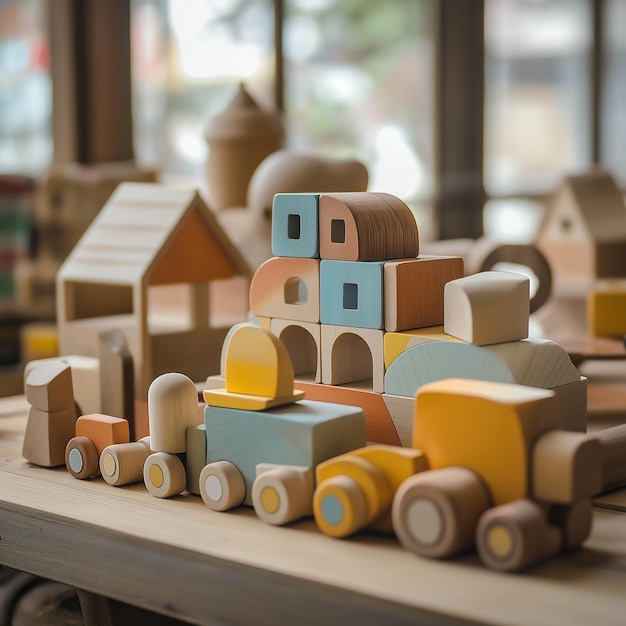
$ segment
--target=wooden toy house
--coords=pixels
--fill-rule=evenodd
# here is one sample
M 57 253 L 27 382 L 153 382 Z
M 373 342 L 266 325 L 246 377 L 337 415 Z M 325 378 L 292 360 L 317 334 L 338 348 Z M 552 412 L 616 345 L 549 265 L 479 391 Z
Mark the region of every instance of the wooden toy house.
M 217 298 L 210 299 L 217 281 L 232 279 L 233 289 L 237 287 L 242 299 L 242 319 L 245 315 L 247 294 L 251 271 L 197 192 L 144 183 L 125 183 L 119 186 L 80 240 L 57 274 L 57 316 L 61 354 L 98 355 L 98 334 L 116 327 L 123 331 L 133 358 L 135 371 L 135 393 L 143 398 L 151 381 L 162 372 L 180 371 L 197 380 L 219 370 L 220 348 L 228 329 L 235 320 L 229 319 L 219 328 L 211 324 Z M 155 307 L 158 300 L 165 301 L 166 311 Z
M 626 276 L 626 209 L 623 198 L 612 176 L 603 170 L 593 170 L 584 174 L 566 177 L 550 201 L 545 218 L 537 237 L 537 245 L 546 257 L 552 270 L 554 283 L 554 293 L 558 296 L 573 296 L 584 295 L 593 285 L 597 279 Z

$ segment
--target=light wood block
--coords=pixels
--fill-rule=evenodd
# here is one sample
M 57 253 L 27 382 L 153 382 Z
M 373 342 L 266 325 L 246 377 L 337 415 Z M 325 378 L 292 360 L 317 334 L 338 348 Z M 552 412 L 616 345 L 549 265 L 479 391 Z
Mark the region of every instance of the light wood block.
M 433 469 L 455 465 L 464 466 L 476 472 L 485 481 L 495 505 L 530 496 L 529 478 L 531 457 L 530 450 L 536 438 L 544 432 L 555 428 L 558 420 L 554 412 L 554 392 L 518 385 L 456 379 L 449 379 L 431 383 L 419 389 L 416 398 L 413 432 L 413 447 L 424 451 Z
M 184 464 L 177 455 L 163 452 L 155 452 L 146 459 L 143 469 L 143 473 L 144 483 L 149 493 L 154 496 L 160 498 L 167 498 L 181 494 L 184 490 L 186 485 L 186 476 Z
M 353 262 L 322 260 L 320 264 L 320 321 L 324 324 L 380 329 L 384 327 L 383 286 L 383 274 L 384 264 L 375 262 Z
M 462 342 L 433 341 L 416 345 L 405 351 L 393 361 L 385 373 L 384 384 L 385 394 L 414 397 L 416 390 L 426 383 L 449 378 L 459 378 L 509 383 L 516 382 L 509 368 L 501 359 L 483 348 Z
M 399 396 L 384 393 L 382 396 L 398 436 L 400 445 L 410 447 L 412 443 L 412 435 L 414 408 L 415 397 Z
M 25 386 L 25 395 L 31 406 L 46 412 L 53 412 L 74 409 L 74 401 L 72 377 L 70 365 L 57 360 L 49 360 L 33 368 L 26 379 Z
M 514 341 L 526 338 L 528 334 L 529 310 L 529 279 L 518 274 L 488 271 L 448 282 L 444 290 L 444 329 L 446 333 L 475 345 L 483 345 Z
M 393 528 L 401 544 L 409 550 L 421 556 L 436 558 L 445 558 L 467 549 L 474 545 L 474 536 L 477 524 L 481 516 L 490 506 L 490 496 L 481 480 L 476 473 L 464 467 L 446 467 L 414 475 L 407 479 L 400 487 L 395 495 L 392 510 Z
M 447 282 L 464 276 L 463 258 L 457 257 L 422 256 L 415 259 L 409 259 L 386 262 L 384 266 L 384 326 L 387 331 L 398 331 L 442 325 L 444 321 L 444 287 Z
M 250 309 L 252 313 L 258 316 L 275 317 L 316 323 L 320 321 L 320 263 L 319 259 L 277 257 L 273 257 L 262 264 L 255 273 L 250 285 L 249 297 Z
M 320 383 L 322 379 L 321 368 L 321 329 L 319 324 L 279 319 L 272 319 L 270 328 L 272 333 L 277 336 L 286 348 L 293 366 L 294 375 L 297 379 Z
M 583 433 L 578 433 L 556 430 L 540 435 L 532 449 L 532 466 L 531 470 L 532 484 L 531 493 L 534 499 L 552 503 L 570 505 L 585 498 L 589 498 L 600 491 L 602 486 L 602 447 L 599 442 Z
M 198 395 L 193 381 L 183 374 L 173 372 L 164 374 L 155 379 L 148 389 L 148 413 L 149 419 L 151 448 L 156 452 L 181 453 L 186 451 L 186 432 L 188 427 L 196 425 L 202 422 L 202 415 L 198 405 Z
M 143 477 L 143 469 L 146 460 L 151 453 L 148 437 L 135 442 L 113 444 L 105 448 L 100 456 L 99 463 L 100 474 L 107 483 L 116 486 L 121 486 L 141 481 Z
M 234 464 L 244 477 L 246 488 L 245 504 L 251 505 L 251 487 L 256 475 L 256 466 L 260 463 L 269 463 L 300 466 L 313 468 L 322 461 L 366 444 L 365 416 L 360 408 L 306 400 L 289 405 L 258 412 L 209 406 L 205 407 L 205 422 L 208 442 L 207 461 L 227 460 Z
M 526 499 L 521 499 L 489 509 L 481 518 L 476 533 L 477 548 L 482 561 L 490 568 L 502 571 L 518 571 L 554 555 L 560 551 L 562 542 L 560 529 L 548 526 L 545 512 L 538 504 Z
M 603 280 L 596 284 L 595 288 L 587 294 L 587 320 L 589 333 L 596 337 L 614 337 L 623 338 L 626 333 L 626 279 Z
M 101 411 L 101 402 L 99 364 L 99 358 L 76 355 L 66 355 L 48 359 L 34 360 L 26 364 L 24 372 L 25 381 L 35 367 L 55 361 L 60 361 L 70 365 L 72 374 L 73 396 L 78 407 L 77 412 L 81 414 L 97 413 Z
M 384 372 L 383 331 L 374 329 L 327 325 L 322 325 L 321 329 L 322 345 L 322 382 L 328 385 L 357 384 L 362 388 L 382 393 L 384 389 Z
M 197 495 L 200 495 L 199 480 L 200 474 L 206 463 L 207 444 L 206 433 L 206 428 L 204 424 L 198 424 L 187 429 L 186 436 L 186 455 L 185 459 L 186 473 L 186 490 Z
M 225 389 L 209 389 L 202 392 L 206 404 L 228 408 L 241 408 L 247 410 L 259 410 L 291 403 L 304 398 L 304 393 L 293 388 L 294 376 L 293 367 L 286 349 L 276 336 L 263 328 L 251 325 L 242 325 L 231 333 L 225 356 Z
M 384 346 L 385 368 L 387 369 L 396 358 L 406 350 L 414 346 L 433 341 L 462 341 L 458 339 L 446 334 L 443 329 L 443 325 L 397 332 L 385 332 L 384 339 Z
M 102 413 L 127 419 L 131 430 L 131 439 L 136 439 L 136 434 L 134 426 L 134 400 L 135 396 L 134 381 L 134 369 L 132 355 L 129 349 L 123 332 L 118 329 L 112 329 L 99 333 L 99 342 L 101 406 Z
M 283 525 L 313 514 L 313 499 L 314 483 L 312 471 L 310 467 L 278 465 L 261 463 L 256 466 L 256 478 L 252 486 L 251 495 L 254 509 L 260 519 L 272 525 Z
M 587 378 L 581 375 L 577 381 L 556 386 L 551 388 L 554 393 L 558 408 L 557 414 L 559 419 L 559 428 L 565 430 L 583 432 L 587 432 Z
M 83 436 L 76 436 L 71 439 L 66 446 L 65 455 L 65 463 L 67 471 L 75 478 L 82 480 L 91 478 L 97 475 L 99 468 L 98 462 L 99 454 L 95 444 L 89 437 Z
M 293 194 L 279 193 L 274 196 L 272 207 L 272 251 L 275 256 L 290 257 L 319 258 L 319 245 L 318 210 L 319 194 Z
M 394 259 L 417 257 L 419 253 L 419 240 L 417 224 L 411 211 L 403 201 L 387 193 L 364 192 L 358 193 L 320 194 L 319 209 L 320 258 L 349 261 L 380 261 Z
M 68 443 L 75 433 L 76 415 L 74 407 L 60 411 L 50 413 L 31 406 L 28 412 L 28 417 L 22 449 L 22 456 L 31 463 L 45 467 L 53 467 L 63 465 L 65 461 L 65 449 Z
M 76 437 L 88 437 L 94 444 L 99 454 L 109 445 L 120 443 L 128 443 L 130 440 L 129 426 L 128 421 L 122 418 L 100 414 L 81 415 L 76 422 Z

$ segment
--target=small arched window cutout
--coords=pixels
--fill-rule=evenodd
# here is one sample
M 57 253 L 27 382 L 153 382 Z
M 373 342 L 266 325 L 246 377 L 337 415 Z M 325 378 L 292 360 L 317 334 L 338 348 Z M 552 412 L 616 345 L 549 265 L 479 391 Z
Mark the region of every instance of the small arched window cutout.
M 284 299 L 286 304 L 305 306 L 308 300 L 308 291 L 305 283 L 300 277 L 291 277 L 284 283 Z

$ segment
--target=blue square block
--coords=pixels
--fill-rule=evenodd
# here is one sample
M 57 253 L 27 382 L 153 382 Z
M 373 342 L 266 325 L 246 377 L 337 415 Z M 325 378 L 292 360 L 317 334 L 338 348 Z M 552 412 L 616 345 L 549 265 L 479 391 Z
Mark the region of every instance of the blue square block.
M 321 260 L 320 265 L 320 320 L 322 324 L 329 324 L 365 328 L 380 329 L 384 327 L 383 284 L 384 262 L 353 262 L 329 260 Z
M 272 218 L 272 251 L 275 256 L 310 258 L 319 258 L 319 239 L 318 216 L 319 194 L 276 194 L 273 201 Z

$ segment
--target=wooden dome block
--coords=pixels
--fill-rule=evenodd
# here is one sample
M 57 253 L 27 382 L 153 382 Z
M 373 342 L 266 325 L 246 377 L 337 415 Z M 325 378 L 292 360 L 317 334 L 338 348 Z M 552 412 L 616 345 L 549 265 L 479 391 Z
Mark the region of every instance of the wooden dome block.
M 76 422 L 76 437 L 88 437 L 94 444 L 100 455 L 107 446 L 120 443 L 128 443 L 130 440 L 129 423 L 126 419 L 100 414 L 81 415 Z
M 419 253 L 419 238 L 417 225 L 413 214 L 407 205 L 397 197 L 385 193 L 361 192 L 353 193 L 321 194 L 319 202 L 319 221 L 320 255 L 322 259 L 352 261 L 380 261 L 394 259 L 417 257 Z
M 529 496 L 531 491 L 530 477 L 531 447 L 540 434 L 557 427 L 558 422 L 554 409 L 554 392 L 523 386 L 473 380 L 447 379 L 424 385 L 417 391 L 413 430 L 413 447 L 424 452 L 432 469 L 460 465 L 475 471 L 485 481 L 495 505 L 501 504 Z
M 210 406 L 205 407 L 205 423 L 208 436 L 207 463 L 225 459 L 235 465 L 244 477 L 246 488 L 245 504 L 252 505 L 251 488 L 256 476 L 256 466 L 260 463 L 272 463 L 284 465 L 295 465 L 312 468 L 324 460 L 365 445 L 366 441 L 365 417 L 361 408 L 329 403 L 304 400 L 293 404 L 258 412 Z
M 282 257 L 294 257 L 315 258 L 319 257 L 319 239 L 318 214 L 319 194 L 289 194 L 281 193 L 275 195 L 273 200 L 271 241 L 273 254 Z
M 29 373 L 25 383 L 25 392 L 26 398 L 30 405 L 42 411 L 51 412 L 73 409 L 74 405 L 74 399 L 71 368 L 68 364 L 58 360 L 48 360 L 38 365 Z
M 22 456 L 33 464 L 45 467 L 53 467 L 65 464 L 65 449 L 68 443 L 74 436 L 76 421 L 76 413 L 73 405 L 72 408 L 54 412 L 46 412 L 31 406 L 29 410 L 28 419 L 23 441 Z
M 323 324 L 321 328 L 322 344 L 322 382 L 327 385 L 352 385 L 382 393 L 384 389 L 384 369 L 383 330 L 361 328 Z
M 450 281 L 444 287 L 444 329 L 446 333 L 475 345 L 484 345 L 514 341 L 528 337 L 529 309 L 530 304 L 529 291 L 529 279 L 521 275 L 507 272 L 488 271 Z
M 289 354 L 293 367 L 295 378 L 307 380 L 317 383 L 321 383 L 321 328 L 319 324 L 279 319 L 271 319 L 271 332 L 280 339 Z
M 290 319 L 316 323 L 320 321 L 320 263 L 318 259 L 310 259 L 286 257 L 274 257 L 261 265 L 257 270 L 251 282 L 249 294 L 250 309 L 253 314 L 264 317 Z
M 414 259 L 407 259 L 387 262 L 384 266 L 384 326 L 387 331 L 398 331 L 435 326 L 443 324 L 444 318 L 444 286 L 448 281 L 464 277 L 464 268 L 463 259 L 459 257 L 420 256 Z
M 414 346 L 435 341 L 453 341 L 458 342 L 459 340 L 445 333 L 443 329 L 443 325 L 403 331 L 391 331 L 385 332 L 384 339 L 385 369 L 389 368 L 392 362 L 405 351 Z
M 383 272 L 384 264 L 377 262 L 351 262 L 322 260 L 320 266 L 320 319 L 322 324 L 333 324 L 337 325 L 379 329 L 383 328 L 384 323 L 383 308 Z

